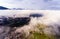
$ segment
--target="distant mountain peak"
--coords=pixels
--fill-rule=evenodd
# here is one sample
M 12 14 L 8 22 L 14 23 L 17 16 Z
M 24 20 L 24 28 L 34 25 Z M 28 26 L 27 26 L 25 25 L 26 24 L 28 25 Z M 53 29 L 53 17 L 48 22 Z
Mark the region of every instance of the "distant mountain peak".
M 11 10 L 24 10 L 24 8 L 11 8 Z
M 0 5 L 0 10 L 4 10 L 8 9 L 8 8 L 1 6 Z

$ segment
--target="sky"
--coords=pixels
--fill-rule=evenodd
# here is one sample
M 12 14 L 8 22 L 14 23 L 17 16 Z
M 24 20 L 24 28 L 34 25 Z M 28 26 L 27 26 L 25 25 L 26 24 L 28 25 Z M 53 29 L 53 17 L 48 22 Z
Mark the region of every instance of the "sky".
M 9 8 L 22 8 L 30 10 L 28 9 L 32 10 L 31 9 L 33 10 L 38 9 L 36 10 L 45 9 L 50 9 L 55 10 L 55 9 L 59 10 L 60 8 L 60 0 L 0 0 L 0 6 L 3 6 Z

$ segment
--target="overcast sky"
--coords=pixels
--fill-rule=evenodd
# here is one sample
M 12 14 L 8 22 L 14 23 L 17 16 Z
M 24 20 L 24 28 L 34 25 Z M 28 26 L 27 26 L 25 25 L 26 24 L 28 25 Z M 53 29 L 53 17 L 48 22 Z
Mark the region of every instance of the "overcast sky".
M 2 6 L 10 8 L 19 8 L 32 9 L 60 9 L 60 0 L 0 0 L 0 6 Z

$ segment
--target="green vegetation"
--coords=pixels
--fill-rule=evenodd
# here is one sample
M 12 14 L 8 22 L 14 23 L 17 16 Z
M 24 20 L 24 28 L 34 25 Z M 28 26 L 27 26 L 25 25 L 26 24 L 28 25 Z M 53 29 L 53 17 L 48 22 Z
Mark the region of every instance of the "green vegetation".
M 55 39 L 54 36 L 49 36 L 51 35 L 47 36 L 45 34 L 37 33 L 39 32 L 35 32 L 31 34 L 28 38 L 29 39 Z
M 53 35 L 47 35 L 43 32 L 43 29 L 45 25 L 43 25 L 41 24 L 41 25 L 38 24 L 37 27 L 40 30 L 40 32 L 32 31 L 30 32 L 30 35 L 27 37 L 27 39 L 55 39 L 55 37 Z M 40 33 L 41 32 L 41 33 Z

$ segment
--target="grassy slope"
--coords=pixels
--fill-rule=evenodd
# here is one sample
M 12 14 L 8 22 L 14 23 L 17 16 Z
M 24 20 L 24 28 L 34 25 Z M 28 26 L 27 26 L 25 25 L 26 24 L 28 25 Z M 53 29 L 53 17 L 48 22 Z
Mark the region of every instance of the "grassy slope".
M 38 29 L 43 33 L 37 32 L 33 32 L 35 31 L 29 32 L 31 33 L 28 37 L 27 39 L 54 39 L 56 38 L 52 35 L 49 35 L 49 36 L 45 34 L 44 35 L 43 28 L 45 25 L 39 25 L 38 23 Z

